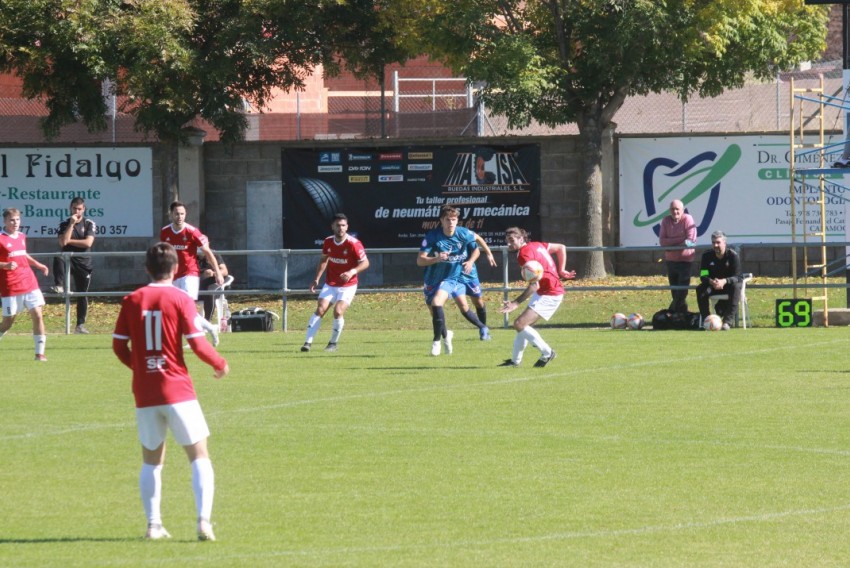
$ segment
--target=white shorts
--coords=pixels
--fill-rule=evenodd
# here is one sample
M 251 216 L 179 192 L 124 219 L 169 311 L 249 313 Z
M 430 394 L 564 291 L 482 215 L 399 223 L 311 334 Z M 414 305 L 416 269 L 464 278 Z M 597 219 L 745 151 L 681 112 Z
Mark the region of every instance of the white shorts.
M 186 292 L 193 300 L 198 301 L 200 277 L 187 275 L 183 277 L 173 280 L 173 285 L 178 288 Z
M 2 313 L 3 317 L 12 317 L 25 310 L 29 310 L 46 305 L 45 304 L 44 296 L 39 288 L 28 293 L 15 296 L 3 297 L 0 301 L 2 305 Z
M 345 286 L 343 287 L 331 286 L 324 284 L 318 296 L 318 300 L 328 299 L 331 304 L 341 301 L 349 305 L 353 302 L 357 289 L 357 285 Z
M 192 400 L 174 404 L 140 408 L 136 409 L 137 426 L 140 443 L 148 450 L 155 450 L 165 441 L 167 430 L 171 429 L 175 439 L 180 446 L 189 446 L 209 437 L 210 433 L 198 400 Z
M 563 299 L 563 295 L 539 295 L 535 293 L 532 297 L 528 307 L 545 320 L 547 321 L 555 314 Z

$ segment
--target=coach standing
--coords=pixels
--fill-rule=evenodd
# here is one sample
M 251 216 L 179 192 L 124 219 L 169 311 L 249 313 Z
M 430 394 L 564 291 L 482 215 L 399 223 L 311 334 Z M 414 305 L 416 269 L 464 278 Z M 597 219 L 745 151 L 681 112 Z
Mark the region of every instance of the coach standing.
M 62 252 L 85 253 L 89 252 L 93 244 L 96 232 L 96 224 L 90 219 L 84 216 L 86 210 L 84 199 L 76 196 L 70 203 L 70 217 L 59 224 L 58 239 Z M 80 256 L 76 254 L 70 258 L 71 262 L 70 275 L 73 282 L 74 290 L 79 293 L 86 293 L 89 289 L 93 270 L 91 257 L 87 255 Z M 75 333 L 82 334 L 89 334 L 85 326 L 88 308 L 88 296 L 79 296 L 76 305 L 76 314 L 77 318 Z M 54 286 L 51 290 L 57 293 L 64 293 L 65 263 L 63 257 L 55 257 L 53 262 Z

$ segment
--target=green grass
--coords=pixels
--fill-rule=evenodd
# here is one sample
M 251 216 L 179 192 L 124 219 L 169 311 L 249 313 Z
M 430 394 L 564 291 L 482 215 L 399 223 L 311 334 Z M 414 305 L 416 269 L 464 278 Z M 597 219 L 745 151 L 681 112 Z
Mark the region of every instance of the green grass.
M 521 369 L 495 367 L 510 354 L 513 331 L 494 329 L 494 341 L 483 344 L 455 312 L 448 315 L 456 332 L 455 355 L 431 358 L 428 318 L 417 300 L 390 310 L 401 299 L 363 295 L 351 308 L 338 353 L 298 352 L 311 302 L 291 307 L 292 332 L 229 334 L 220 345 L 234 372 L 222 382 L 211 379 L 211 371 L 190 354 L 190 367 L 213 434 L 210 443 L 217 485 L 214 519 L 218 543 L 196 543 L 189 468 L 181 449 L 171 445 L 164 473 L 163 515 L 173 540 L 146 543 L 137 483 L 140 460 L 127 370 L 113 358 L 109 333 L 48 337 L 48 363 L 35 364 L 26 319 L 0 342 L 0 455 L 0 566 L 373 566 L 846 566 L 850 528 L 850 391 L 845 350 L 850 334 L 847 328 L 780 330 L 764 327 L 725 333 L 628 331 L 567 327 L 578 308 L 569 297 L 553 324 L 539 329 L 560 355 L 545 370 L 530 367 L 537 354 L 531 346 Z M 96 327 L 107 327 L 108 304 L 98 304 Z M 328 320 L 316 340 L 319 347 L 328 339 Z M 628 298 L 628 306 L 659 299 Z

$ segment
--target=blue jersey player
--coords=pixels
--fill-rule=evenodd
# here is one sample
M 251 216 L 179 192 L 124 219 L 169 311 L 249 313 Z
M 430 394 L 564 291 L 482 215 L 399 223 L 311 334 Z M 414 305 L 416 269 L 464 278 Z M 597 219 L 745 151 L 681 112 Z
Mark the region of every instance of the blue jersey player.
M 438 357 L 441 352 L 441 339 L 446 354 L 452 354 L 452 332 L 446 329 L 444 307 L 447 298 L 465 294 L 465 274 L 470 274 L 480 253 L 474 234 L 464 227 L 458 227 L 459 213 L 454 207 L 446 205 L 441 208 L 440 219 L 441 227 L 428 232 L 422 242 L 417 260 L 417 265 L 425 268 L 424 294 L 431 313 L 434 333 L 431 354 Z
M 491 339 L 487 325 L 487 316 L 486 307 L 476 266 L 473 265 L 471 272 L 464 275 L 464 289 L 462 293 L 453 297 L 462 315 L 471 323 L 479 329 L 479 336 L 482 341 L 487 341 Z M 497 264 L 492 252 L 484 239 L 478 234 L 473 232 L 473 236 L 479 248 L 487 258 L 490 265 L 494 268 Z M 466 300 L 467 295 L 476 309 L 473 313 Z

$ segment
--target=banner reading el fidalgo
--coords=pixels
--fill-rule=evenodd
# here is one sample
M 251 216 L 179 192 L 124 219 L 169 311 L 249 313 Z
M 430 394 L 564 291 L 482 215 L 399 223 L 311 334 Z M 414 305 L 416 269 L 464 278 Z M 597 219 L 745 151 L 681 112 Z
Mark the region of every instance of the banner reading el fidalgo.
M 0 148 L 0 209 L 15 208 L 21 210 L 22 224 L 21 230 L 30 238 L 56 238 L 59 222 L 68 218 L 70 201 L 76 197 L 83 197 L 86 205 L 86 216 L 96 222 L 98 237 L 152 237 L 152 153 L 150 148 L 137 147 L 117 148 L 93 148 Z
M 460 224 L 478 233 L 489 243 L 502 245 L 506 227 L 518 224 L 539 239 L 540 175 L 540 145 L 515 146 L 427 146 L 387 148 L 285 149 L 282 155 L 282 177 L 284 184 L 284 247 L 293 249 L 318 247 L 330 232 L 330 223 L 334 213 L 343 212 L 349 217 L 351 229 L 369 248 L 418 247 L 426 231 L 437 226 L 441 205 L 451 204 L 460 210 Z
M 797 182 L 791 195 L 789 165 L 789 141 L 787 136 L 731 136 L 717 137 L 624 138 L 620 140 L 620 241 L 623 246 L 646 246 L 656 244 L 661 219 L 667 214 L 672 199 L 680 199 L 697 224 L 699 244 L 708 244 L 711 232 L 722 229 L 732 242 L 745 243 L 789 242 L 791 238 L 792 200 L 797 220 L 797 235 L 804 233 L 803 222 L 805 218 L 809 234 L 819 230 L 821 219 L 819 206 L 814 204 L 818 197 L 819 187 L 818 177 L 807 178 L 805 184 Z M 828 241 L 845 241 L 845 206 L 850 180 L 850 169 L 846 178 L 841 171 L 827 175 L 825 202 L 825 227 Z M 798 155 L 797 168 L 817 167 L 818 155 Z M 830 164 L 840 156 L 840 147 L 827 158 Z

